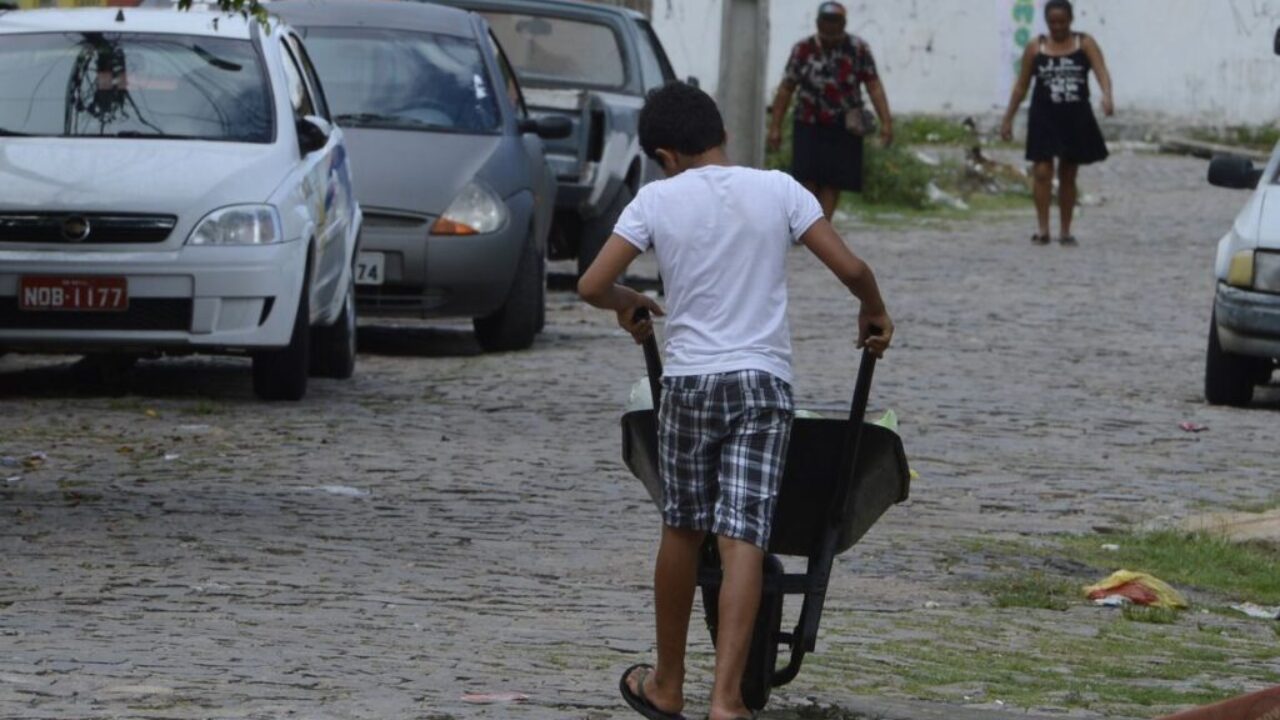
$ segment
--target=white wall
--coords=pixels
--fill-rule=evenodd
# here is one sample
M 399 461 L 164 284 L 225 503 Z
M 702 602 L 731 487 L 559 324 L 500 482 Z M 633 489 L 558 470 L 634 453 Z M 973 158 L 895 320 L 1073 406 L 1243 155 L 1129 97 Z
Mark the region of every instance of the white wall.
M 1257 124 L 1280 121 L 1280 58 L 1272 54 L 1272 41 L 1280 19 L 1280 0 L 1077 0 L 1076 29 L 1093 34 L 1102 46 L 1114 79 L 1117 110 L 1163 115 L 1183 122 Z M 961 114 L 984 113 L 1004 107 L 1010 72 L 1004 59 L 1011 51 L 1011 7 L 1019 0 L 848 0 L 851 30 L 872 44 L 895 112 Z M 697 75 L 708 90 L 714 93 L 720 53 L 721 0 L 654 0 L 654 22 L 680 75 Z M 772 91 L 779 82 L 791 44 L 812 32 L 817 0 L 771 0 L 768 88 Z M 1036 0 L 1038 19 L 1043 0 Z

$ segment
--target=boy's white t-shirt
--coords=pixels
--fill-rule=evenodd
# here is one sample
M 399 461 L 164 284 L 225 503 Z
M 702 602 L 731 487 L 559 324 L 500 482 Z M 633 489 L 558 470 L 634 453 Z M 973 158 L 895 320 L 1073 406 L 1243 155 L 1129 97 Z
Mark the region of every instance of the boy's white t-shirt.
M 792 379 L 790 330 L 787 319 L 786 251 L 824 215 L 814 195 L 785 173 L 730 166 L 706 166 L 644 186 L 620 216 L 614 232 L 642 251 L 654 248 L 666 292 L 666 357 L 665 376 L 707 375 L 746 370 L 766 371 L 790 383 Z

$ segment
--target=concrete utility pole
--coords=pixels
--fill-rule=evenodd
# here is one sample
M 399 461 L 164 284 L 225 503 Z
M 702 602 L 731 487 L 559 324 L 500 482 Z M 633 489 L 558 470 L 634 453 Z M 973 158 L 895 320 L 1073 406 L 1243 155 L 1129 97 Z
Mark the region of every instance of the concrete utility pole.
M 767 89 L 765 83 L 769 42 L 769 0 L 723 0 L 720 69 L 717 99 L 723 113 L 729 135 L 729 155 L 736 163 L 762 168 L 764 161 Z

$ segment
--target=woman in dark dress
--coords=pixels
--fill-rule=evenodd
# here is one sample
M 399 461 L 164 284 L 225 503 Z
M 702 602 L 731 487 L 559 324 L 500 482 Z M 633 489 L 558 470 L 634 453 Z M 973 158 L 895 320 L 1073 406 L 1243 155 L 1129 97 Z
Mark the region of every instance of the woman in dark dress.
M 1023 56 L 1021 71 L 1002 125 L 1001 134 L 1006 141 L 1012 140 L 1012 119 L 1025 98 L 1033 75 L 1036 81 L 1029 117 L 1026 159 L 1033 163 L 1034 195 L 1039 227 L 1031 242 L 1042 245 L 1050 242 L 1050 209 L 1055 158 L 1057 162 L 1061 232 L 1059 239 L 1063 245 L 1076 245 L 1071 228 L 1077 197 L 1076 179 L 1079 166 L 1105 160 L 1108 151 L 1090 103 L 1089 70 L 1093 71 L 1103 92 L 1102 109 L 1107 116 L 1113 115 L 1112 83 L 1100 47 L 1090 35 L 1072 32 L 1073 8 L 1069 0 L 1049 0 L 1044 7 L 1049 34 L 1029 43 Z

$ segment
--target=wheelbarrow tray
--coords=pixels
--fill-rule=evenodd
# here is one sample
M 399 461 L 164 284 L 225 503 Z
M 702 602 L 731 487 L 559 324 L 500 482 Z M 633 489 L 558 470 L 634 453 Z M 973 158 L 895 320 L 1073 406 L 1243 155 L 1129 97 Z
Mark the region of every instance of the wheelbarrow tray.
M 909 469 L 900 436 L 889 429 L 868 423 L 864 423 L 854 471 L 851 478 L 842 478 L 839 470 L 849 427 L 848 419 L 796 418 L 794 422 L 768 553 L 810 557 L 832 522 L 837 526 L 836 553 L 843 553 L 853 546 L 892 505 L 905 501 L 909 494 Z M 655 417 L 653 410 L 637 410 L 622 417 L 624 463 L 641 482 L 660 511 L 662 504 L 662 486 L 659 468 Z M 851 483 L 844 509 L 838 512 L 831 511 L 841 482 Z

